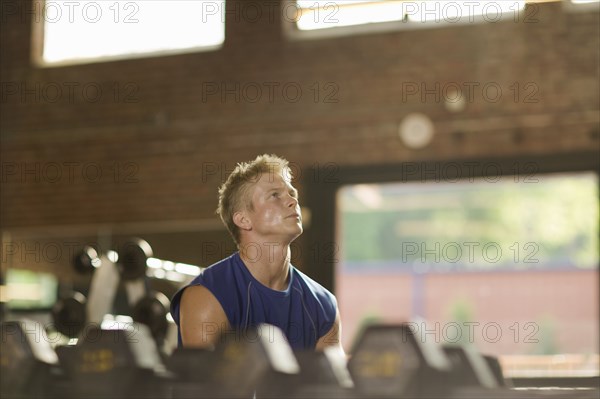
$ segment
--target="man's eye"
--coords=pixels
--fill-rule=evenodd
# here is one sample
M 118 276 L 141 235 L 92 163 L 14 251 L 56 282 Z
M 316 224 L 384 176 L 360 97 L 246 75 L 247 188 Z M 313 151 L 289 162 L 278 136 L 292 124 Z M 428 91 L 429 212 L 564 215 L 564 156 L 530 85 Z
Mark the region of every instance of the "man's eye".
M 279 197 L 279 193 L 277 192 L 275 192 L 271 195 L 274 197 Z

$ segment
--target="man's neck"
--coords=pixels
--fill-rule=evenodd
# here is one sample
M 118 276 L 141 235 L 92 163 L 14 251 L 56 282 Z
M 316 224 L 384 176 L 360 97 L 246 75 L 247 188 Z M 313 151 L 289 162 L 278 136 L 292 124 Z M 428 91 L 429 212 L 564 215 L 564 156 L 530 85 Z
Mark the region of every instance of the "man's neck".
M 291 253 L 289 243 L 269 242 L 249 242 L 245 243 L 240 243 L 240 257 L 254 278 L 267 287 L 276 290 L 282 291 L 287 289 L 289 283 L 290 267 L 290 259 Z

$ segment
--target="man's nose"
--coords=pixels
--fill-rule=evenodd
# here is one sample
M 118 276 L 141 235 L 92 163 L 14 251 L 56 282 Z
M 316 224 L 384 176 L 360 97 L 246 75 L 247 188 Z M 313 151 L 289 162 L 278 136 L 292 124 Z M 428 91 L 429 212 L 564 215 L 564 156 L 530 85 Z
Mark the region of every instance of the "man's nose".
M 298 203 L 298 199 L 288 194 L 288 201 L 287 206 L 290 207 L 295 207 Z

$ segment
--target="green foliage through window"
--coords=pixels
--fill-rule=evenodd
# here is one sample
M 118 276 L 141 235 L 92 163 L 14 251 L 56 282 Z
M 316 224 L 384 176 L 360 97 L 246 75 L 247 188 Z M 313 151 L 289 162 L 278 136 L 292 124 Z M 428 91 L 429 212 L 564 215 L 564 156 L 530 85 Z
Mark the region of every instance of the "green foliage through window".
M 348 271 L 391 270 L 414 272 L 464 270 L 494 270 L 501 269 L 518 270 L 548 268 L 594 268 L 598 266 L 598 243 L 599 209 L 598 178 L 595 173 L 540 175 L 531 181 L 523 181 L 509 176 L 497 181 L 479 180 L 457 182 L 403 183 L 346 186 L 339 192 L 343 265 Z

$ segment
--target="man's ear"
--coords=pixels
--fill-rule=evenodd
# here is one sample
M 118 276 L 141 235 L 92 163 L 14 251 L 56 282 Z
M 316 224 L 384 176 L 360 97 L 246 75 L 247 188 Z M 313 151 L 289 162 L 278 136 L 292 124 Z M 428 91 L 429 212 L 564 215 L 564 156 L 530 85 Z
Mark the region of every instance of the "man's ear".
M 244 230 L 251 230 L 252 226 L 251 220 L 247 217 L 246 211 L 236 211 L 233 216 L 233 220 L 236 225 L 239 229 Z

